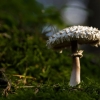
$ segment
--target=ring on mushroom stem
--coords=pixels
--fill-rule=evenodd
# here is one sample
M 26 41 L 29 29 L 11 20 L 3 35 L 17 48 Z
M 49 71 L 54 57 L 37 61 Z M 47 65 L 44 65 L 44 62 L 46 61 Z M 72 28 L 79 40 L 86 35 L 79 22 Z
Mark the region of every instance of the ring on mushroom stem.
M 82 54 L 79 55 L 78 46 L 77 40 L 73 40 L 72 42 L 71 40 L 71 47 L 72 53 L 73 57 L 72 55 L 73 65 L 73 69 L 71 75 L 70 82 L 70 86 L 74 86 L 80 83 L 80 57 L 82 57 Z
M 92 27 L 84 26 L 71 26 L 73 27 L 66 28 L 56 33 L 49 38 L 49 40 L 47 40 L 47 44 L 48 48 L 56 49 L 54 50 L 60 49 L 60 50 L 66 47 L 70 47 L 71 45 L 72 56 L 71 54 L 72 58 L 72 62 L 73 64 L 72 67 L 73 65 L 71 76 L 69 85 L 71 86 L 75 86 L 79 84 L 80 82 L 80 59 L 83 55 L 82 56 L 83 50 L 78 51 L 78 44 L 82 45 L 83 44 L 90 44 L 90 45 L 98 47 L 100 44 L 100 31 L 97 29 Z

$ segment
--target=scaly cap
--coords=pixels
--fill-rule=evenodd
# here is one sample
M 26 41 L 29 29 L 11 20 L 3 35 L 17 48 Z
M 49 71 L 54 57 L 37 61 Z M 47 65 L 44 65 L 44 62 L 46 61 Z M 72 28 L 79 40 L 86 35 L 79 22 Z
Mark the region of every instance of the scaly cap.
M 59 49 L 61 49 L 67 47 L 71 45 L 71 41 L 76 40 L 77 40 L 78 44 L 89 44 L 95 46 L 96 46 L 100 45 L 100 31 L 96 28 L 85 26 L 71 26 L 73 27 L 66 28 L 54 34 L 50 37 L 49 36 L 49 40 L 47 40 L 47 44 L 48 48 Z

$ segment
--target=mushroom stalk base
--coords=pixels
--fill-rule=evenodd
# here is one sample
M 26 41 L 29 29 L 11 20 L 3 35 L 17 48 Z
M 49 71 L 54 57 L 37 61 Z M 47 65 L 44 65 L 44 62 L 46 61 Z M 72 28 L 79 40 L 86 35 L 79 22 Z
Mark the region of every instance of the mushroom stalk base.
M 69 85 L 71 86 L 75 86 L 79 84 L 80 82 L 80 57 L 76 55 L 77 56 L 73 56 L 72 58 L 73 66 L 71 76 Z M 78 49 L 78 46 L 77 41 L 72 41 L 71 44 L 72 53 L 75 54 L 73 53 L 77 53 Z

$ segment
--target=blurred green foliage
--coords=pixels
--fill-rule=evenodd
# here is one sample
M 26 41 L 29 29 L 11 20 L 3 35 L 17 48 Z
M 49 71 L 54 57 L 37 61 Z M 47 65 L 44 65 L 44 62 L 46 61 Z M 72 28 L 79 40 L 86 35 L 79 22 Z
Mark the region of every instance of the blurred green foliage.
M 43 7 L 43 5 L 39 3 L 34 0 L 26 1 L 28 0 L 17 0 L 19 1 L 12 0 L 9 2 L 5 0 L 1 3 L 0 8 L 0 42 L 1 40 L 0 47 L 0 66 L 4 68 L 6 68 L 7 73 L 14 75 L 15 74 L 25 75 L 29 75 L 35 78 L 36 78 L 37 81 L 40 81 L 43 77 L 43 79 L 48 77 L 52 65 L 51 64 L 52 61 L 51 58 L 56 59 L 57 56 L 56 55 L 53 51 L 48 52 L 46 45 L 46 42 L 41 33 L 43 27 L 47 24 L 54 24 L 60 26 L 60 25 L 62 22 L 60 18 L 60 15 L 58 10 L 52 7 L 47 8 Z M 53 63 L 57 63 L 56 64 L 59 62 L 58 60 Z M 48 58 L 48 55 L 51 55 L 51 57 Z
M 34 0 L 12 0 L 8 1 L 6 0 L 2 0 L 0 6 L 0 68 L 5 68 L 7 77 L 9 78 L 14 86 L 21 85 L 33 85 L 44 84 L 49 84 L 49 85 L 58 83 L 63 84 L 68 84 L 69 81 L 72 68 L 71 62 L 71 58 L 69 55 L 71 54 L 70 49 L 64 50 L 62 54 L 59 53 L 59 51 L 55 51 L 51 50 L 46 47 L 46 39 L 48 38 L 43 35 L 45 34 L 41 34 L 42 28 L 46 25 L 50 24 L 51 25 L 56 25 L 60 27 L 64 26 L 60 18 L 60 11 L 53 7 L 46 8 L 41 4 L 37 2 Z M 60 86 L 61 89 L 57 92 L 54 88 L 50 87 L 44 85 L 42 89 L 42 86 L 38 95 L 33 94 L 33 90 L 25 89 L 18 90 L 18 94 L 16 95 L 11 94 L 11 96 L 7 98 L 9 99 L 7 100 L 11 100 L 10 97 L 15 100 L 20 97 L 20 100 L 22 100 L 26 98 L 29 100 L 35 98 L 35 100 L 48 100 L 46 99 L 55 100 L 59 100 L 63 98 L 68 100 L 78 100 L 78 99 L 80 95 L 81 100 L 96 100 L 91 98 L 97 98 L 97 92 L 96 92 L 92 94 L 96 97 L 91 96 L 91 94 L 87 94 L 88 92 L 84 91 L 66 91 L 70 88 L 66 87 L 65 91 L 62 91 L 63 87 L 64 86 Z M 82 82 L 87 83 L 83 86 L 86 90 L 89 84 L 90 88 L 89 93 L 95 90 L 91 90 L 92 88 L 97 89 L 97 84 L 95 88 L 91 86 L 91 83 L 95 82 L 99 83 L 100 81 L 99 79 L 100 75 L 100 61 L 99 56 L 91 54 L 88 54 L 84 52 L 84 56 L 81 60 L 81 78 Z M 4 100 L 4 98 L 1 98 L 0 100 Z
M 32 100 L 41 100 L 39 99 L 44 100 L 62 100 L 60 99 L 67 100 L 99 100 L 100 98 L 100 85 L 93 83 L 92 83 L 88 85 L 83 83 L 81 84 L 82 86 L 81 88 L 73 87 L 75 88 L 70 87 L 66 84 L 62 84 L 48 85 L 49 84 L 40 85 L 36 87 L 34 87 L 30 89 L 28 88 L 29 89 L 22 88 L 17 90 L 17 93 L 13 94 L 10 94 L 7 98 L 1 97 L 0 99 L 3 100 L 19 100 L 17 99 L 23 100 L 27 100 L 25 99 Z

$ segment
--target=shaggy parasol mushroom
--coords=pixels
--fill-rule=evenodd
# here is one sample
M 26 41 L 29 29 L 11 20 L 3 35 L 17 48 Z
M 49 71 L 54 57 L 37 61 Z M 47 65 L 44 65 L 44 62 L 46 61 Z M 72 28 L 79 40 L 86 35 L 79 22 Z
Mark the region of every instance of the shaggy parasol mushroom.
M 82 50 L 78 51 L 78 44 L 90 44 L 97 47 L 99 44 L 100 46 L 100 40 L 99 42 L 100 36 L 100 31 L 97 29 L 92 27 L 84 26 L 71 26 L 73 27 L 66 28 L 54 34 L 50 37 L 49 36 L 49 40 L 47 40 L 47 44 L 48 48 L 51 48 L 56 50 L 58 49 L 62 49 L 67 47 L 71 47 L 72 55 L 71 53 L 73 63 L 73 67 L 72 71 L 69 85 L 71 86 L 75 86 L 79 84 L 80 82 L 80 59 L 82 56 L 82 52 L 83 52 Z

